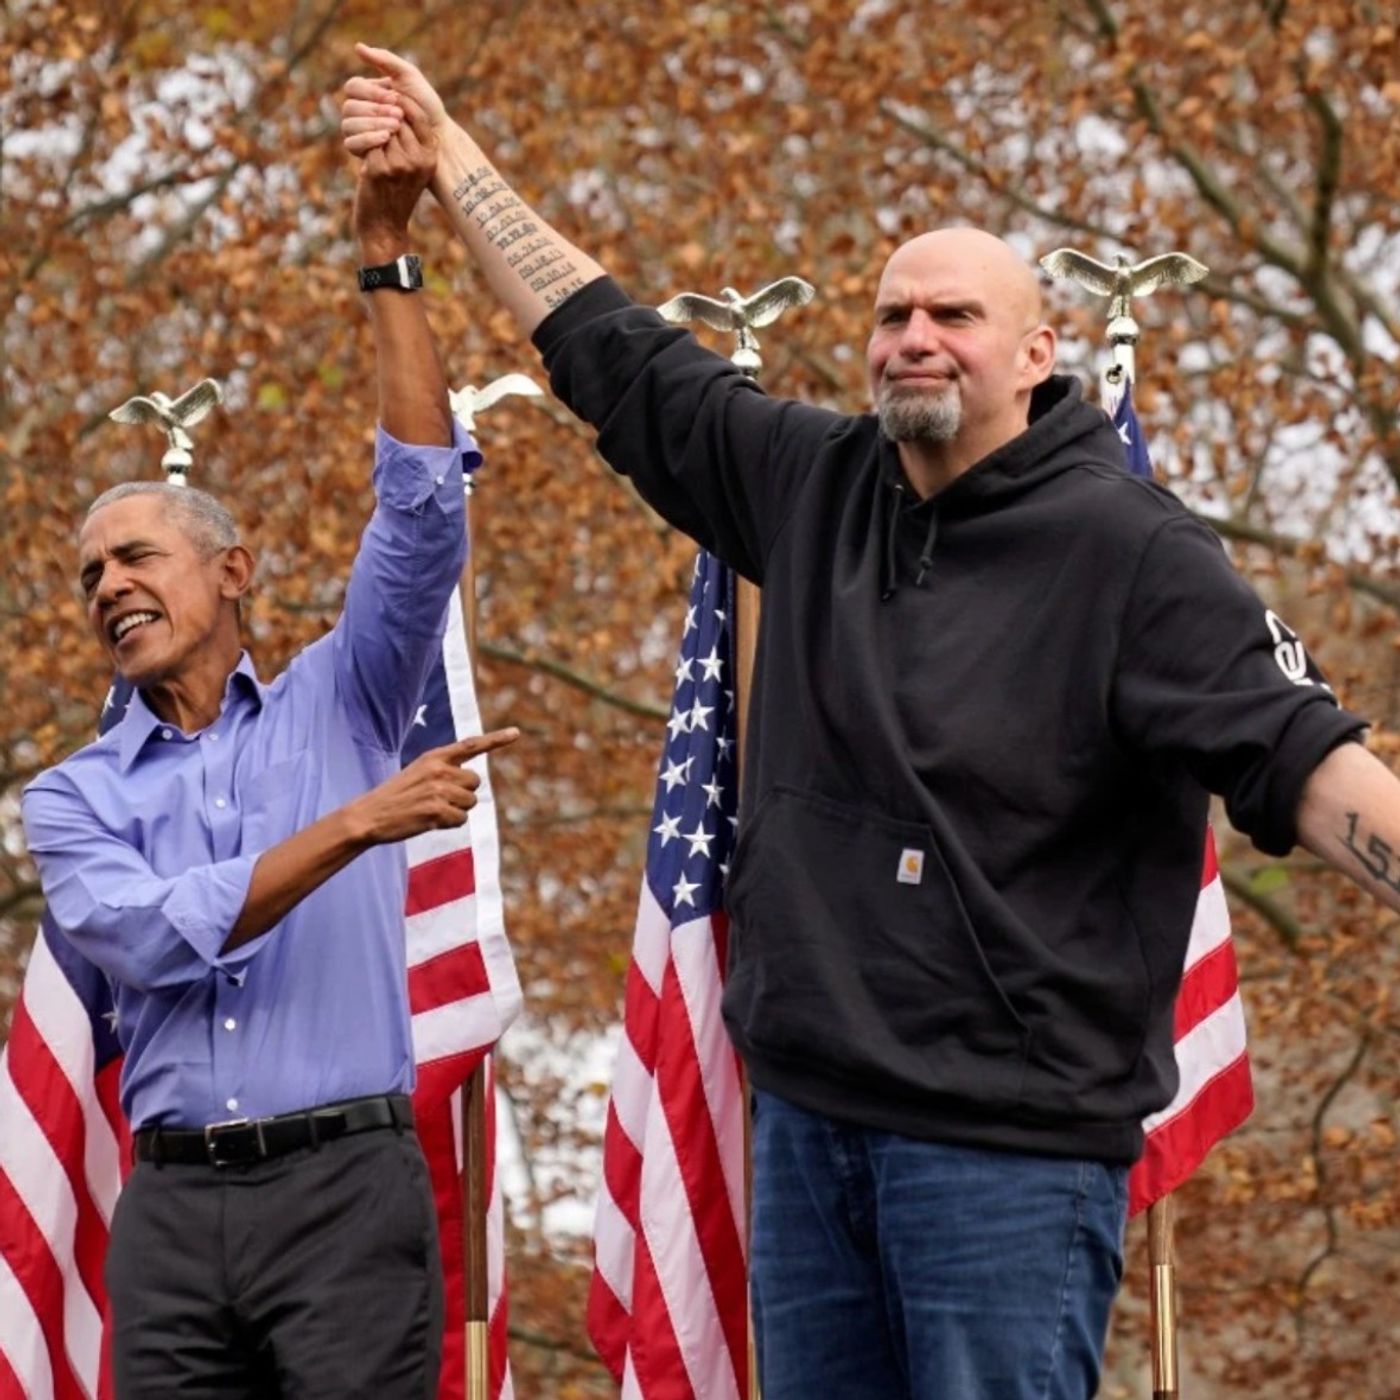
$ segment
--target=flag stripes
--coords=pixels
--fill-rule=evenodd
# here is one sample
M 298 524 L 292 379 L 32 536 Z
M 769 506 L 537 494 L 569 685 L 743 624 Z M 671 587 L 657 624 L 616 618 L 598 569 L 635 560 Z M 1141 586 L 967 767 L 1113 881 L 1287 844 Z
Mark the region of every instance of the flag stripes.
M 663 761 L 625 991 L 624 1022 L 604 1133 L 603 1180 L 595 1226 L 595 1268 L 588 1304 L 588 1332 L 626 1400 L 700 1397 L 704 1400 L 739 1400 L 746 1390 L 748 1355 L 742 1092 L 737 1059 L 720 1016 L 727 929 L 719 895 L 734 826 L 732 695 L 722 676 L 729 668 L 729 577 L 719 562 L 702 553 L 697 565 L 683 639 L 668 743 Z
M 1247 1054 L 1245 1022 L 1229 915 L 1212 832 L 1207 826 L 1200 890 L 1174 1013 L 1174 1046 L 1180 1086 L 1170 1104 L 1144 1121 L 1145 1148 L 1129 1179 L 1129 1214 L 1138 1213 L 1182 1185 L 1199 1167 L 1212 1146 L 1246 1120 L 1253 1108 L 1252 1082 Z M 1105 403 L 1122 440 L 1130 473 L 1151 477 L 1152 470 L 1143 433 L 1133 405 L 1130 382 L 1105 395 Z

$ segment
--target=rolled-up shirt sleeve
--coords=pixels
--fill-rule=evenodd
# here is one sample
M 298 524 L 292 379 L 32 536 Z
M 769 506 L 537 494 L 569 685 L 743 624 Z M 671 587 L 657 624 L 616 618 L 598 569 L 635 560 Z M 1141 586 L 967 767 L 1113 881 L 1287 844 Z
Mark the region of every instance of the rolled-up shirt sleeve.
M 233 974 L 266 944 L 267 933 L 247 942 L 226 956 L 220 952 L 245 904 L 257 855 L 250 854 L 193 867 L 171 877 L 158 876 L 138 850 L 104 827 L 81 796 L 52 773 L 27 789 L 21 804 L 28 849 L 35 860 L 50 913 L 77 949 L 112 979 L 146 993 L 195 983 L 217 970 Z
M 382 751 L 398 752 L 412 723 L 422 688 L 443 634 L 448 605 L 466 560 L 464 472 L 473 471 L 482 460 L 470 435 L 454 423 L 454 442 L 445 448 L 401 443 L 380 427 L 377 433 L 374 477 L 377 505 L 364 533 L 347 589 L 345 606 L 334 633 L 334 662 L 339 690 L 358 732 Z

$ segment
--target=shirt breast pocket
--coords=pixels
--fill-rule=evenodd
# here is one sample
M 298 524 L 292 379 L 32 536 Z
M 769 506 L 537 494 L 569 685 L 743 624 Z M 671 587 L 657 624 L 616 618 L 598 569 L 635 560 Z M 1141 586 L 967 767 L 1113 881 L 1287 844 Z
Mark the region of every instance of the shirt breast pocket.
M 242 787 L 242 853 L 258 854 L 286 839 L 314 819 L 314 795 L 310 791 L 315 772 L 315 760 L 309 749 L 270 764 L 245 781 Z

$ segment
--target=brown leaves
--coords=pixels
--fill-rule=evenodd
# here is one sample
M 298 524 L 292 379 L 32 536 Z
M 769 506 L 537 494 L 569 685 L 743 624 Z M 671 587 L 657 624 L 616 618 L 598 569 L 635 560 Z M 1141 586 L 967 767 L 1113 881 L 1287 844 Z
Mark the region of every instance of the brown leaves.
M 822 289 L 819 300 L 764 340 L 774 389 L 853 410 L 864 406 L 861 349 L 879 267 L 894 243 L 926 227 L 964 220 L 1021 236 L 1039 252 L 1067 241 L 1099 254 L 1189 249 L 1213 268 L 1208 291 L 1162 291 L 1134 307 L 1143 328 L 1140 403 L 1172 483 L 1253 526 L 1309 544 L 1286 555 L 1253 545 L 1240 558 L 1361 709 L 1400 727 L 1394 617 L 1329 564 L 1329 551 L 1386 580 L 1398 563 L 1394 248 L 1400 232 L 1400 100 L 1394 23 L 1332 0 L 1290 4 L 1272 27 L 1262 6 L 1067 3 L 1058 7 L 920 6 L 700 6 L 665 0 L 640 8 L 606 1 L 584 6 L 446 6 L 395 21 L 458 113 L 540 210 L 653 305 L 680 288 L 754 287 L 795 271 Z M 345 230 L 353 179 L 328 122 L 354 37 L 386 37 L 383 6 L 348 0 L 321 34 L 322 6 L 149 4 L 124 31 L 116 11 L 38 2 L 7 13 L 4 200 L 0 207 L 0 498 L 7 568 L 0 582 L 0 764 L 12 800 L 26 772 L 85 741 L 107 680 L 72 589 L 72 540 L 86 502 L 109 483 L 155 473 L 161 444 L 108 426 L 104 411 L 140 387 L 178 391 L 206 371 L 224 377 L 230 401 L 199 433 L 198 471 L 232 504 L 261 559 L 249 635 L 264 676 L 332 623 L 367 506 L 373 365 Z M 509 916 L 534 1017 L 561 1036 L 598 1030 L 617 1016 L 661 725 L 546 671 L 555 662 L 630 702 L 663 706 L 691 551 L 594 458 L 589 439 L 554 407 L 508 405 L 481 420 L 487 460 L 474 501 L 482 639 L 525 659 L 482 662 L 486 722 L 520 722 L 527 737 L 499 762 Z M 1394 939 L 1375 908 L 1299 862 L 1276 895 L 1309 933 L 1296 954 L 1253 914 L 1238 916 L 1261 1103 L 1253 1124 L 1214 1157 L 1184 1202 L 1191 1358 L 1203 1385 L 1231 1386 L 1237 1351 L 1257 1356 L 1281 1394 L 1327 1394 L 1314 1380 L 1334 1363 L 1356 1394 L 1382 1393 L 1395 1367 L 1382 1278 L 1396 1228 Z M 513 1243 L 517 1370 L 521 1395 L 610 1393 L 582 1359 L 580 1249 L 544 1241 L 536 1223 Z M 426 202 L 414 231 L 429 274 L 428 306 L 453 386 L 539 365 Z M 1345 118 L 1345 142 L 1320 276 L 1301 276 L 1318 196 L 1319 119 L 1307 95 L 1322 93 Z M 1092 377 L 1102 348 L 1102 313 L 1060 287 L 1049 298 L 1069 366 Z M 556 1143 L 568 1111 L 549 1077 L 520 1074 L 513 1086 L 528 1144 Z M 1377 1031 L 1370 1059 L 1314 1145 L 1311 1122 L 1361 1027 Z M 34 927 L 32 904 L 0 922 L 0 998 Z M 1131 1296 L 1120 1309 L 1123 1373 L 1141 1380 L 1145 1356 Z M 1343 1233 L 1339 1252 L 1303 1286 L 1330 1217 Z M 0 904 L 33 875 L 17 854 L 0 863 Z M 205 182 L 236 159 L 240 171 L 207 210 Z M 926 134 L 894 121 L 885 103 L 916 115 Z

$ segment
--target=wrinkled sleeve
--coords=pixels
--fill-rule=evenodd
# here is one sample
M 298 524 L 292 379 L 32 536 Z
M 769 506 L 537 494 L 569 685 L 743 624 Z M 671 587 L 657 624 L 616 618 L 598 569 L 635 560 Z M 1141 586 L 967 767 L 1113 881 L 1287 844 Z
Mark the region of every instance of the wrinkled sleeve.
M 360 736 L 379 750 L 398 753 L 412 723 L 428 672 L 440 648 L 450 600 L 466 560 L 464 472 L 474 470 L 482 460 L 470 435 L 454 423 L 454 443 L 447 447 L 415 446 L 399 442 L 381 427 L 377 431 L 374 477 L 377 505 L 364 533 L 347 588 L 345 606 L 333 634 L 332 653 L 338 691 Z
M 195 867 L 169 879 L 158 876 L 138 851 L 106 829 L 79 794 L 52 773 L 25 791 L 21 811 L 28 847 L 37 864 L 49 912 L 77 949 L 112 979 L 146 993 L 197 982 L 216 969 L 232 975 L 261 949 L 268 935 L 264 933 L 225 956 L 219 954 L 245 904 L 256 856 L 248 855 Z
M 534 342 L 543 354 L 553 391 L 573 412 L 598 430 L 598 450 L 611 467 L 633 480 L 643 498 L 666 519 L 750 579 L 761 582 L 772 544 L 789 515 L 804 474 L 826 439 L 850 419 L 833 412 L 789 400 L 771 398 L 728 360 L 701 347 L 690 333 L 664 322 L 653 310 L 637 306 L 608 278 L 590 284 L 549 315 L 535 331 Z
M 1337 744 L 1360 738 L 1366 722 L 1341 708 L 1295 633 L 1263 603 L 1233 568 L 1215 534 L 1184 514 L 1159 527 L 1146 548 L 1126 607 L 1114 698 L 1115 719 L 1128 743 L 1142 751 L 1179 761 L 1203 787 L 1224 798 L 1231 822 L 1267 854 L 1284 855 L 1296 844 L 1296 814 L 1305 782 L 1317 765 Z

